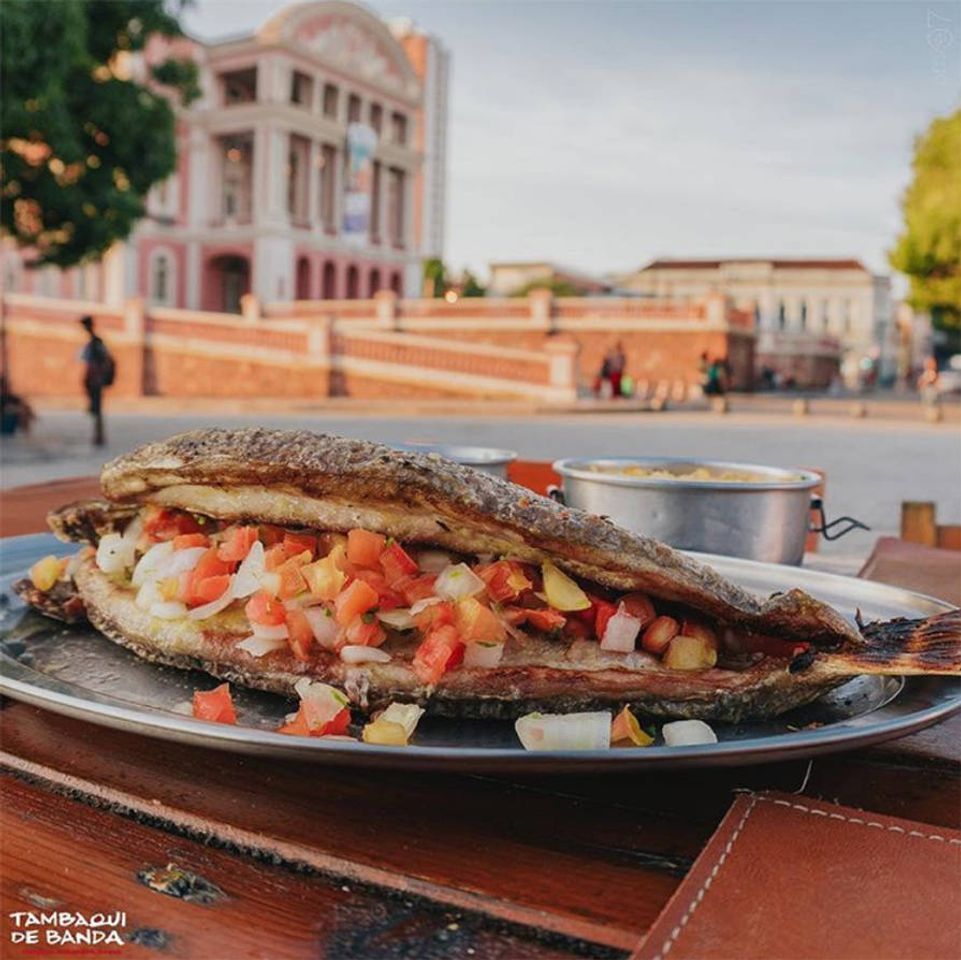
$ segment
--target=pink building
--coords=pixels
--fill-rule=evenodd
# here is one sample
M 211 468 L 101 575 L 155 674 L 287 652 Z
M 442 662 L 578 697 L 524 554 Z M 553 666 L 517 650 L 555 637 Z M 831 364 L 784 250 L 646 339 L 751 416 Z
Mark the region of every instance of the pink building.
M 102 263 L 72 271 L 23 271 L 7 257 L 4 286 L 8 291 L 118 303 L 135 294 L 156 305 L 236 313 L 242 295 L 251 291 L 263 301 L 364 298 L 383 288 L 419 296 L 422 257 L 442 254 L 444 230 L 447 54 L 440 44 L 405 21 L 389 26 L 363 6 L 338 0 L 324 0 L 288 6 L 252 34 L 213 43 L 177 40 L 178 55 L 192 55 L 201 68 L 202 97 L 178 113 L 178 169 L 148 197 L 148 214 L 127 243 L 111 251 Z M 136 75 L 163 50 L 159 45 L 130 66 Z

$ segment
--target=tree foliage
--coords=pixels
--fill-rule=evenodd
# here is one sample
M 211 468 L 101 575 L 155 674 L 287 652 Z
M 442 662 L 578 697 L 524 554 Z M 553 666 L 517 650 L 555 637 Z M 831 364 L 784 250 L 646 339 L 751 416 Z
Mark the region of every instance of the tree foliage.
M 929 311 L 937 327 L 957 330 L 961 325 L 961 109 L 948 116 L 935 119 L 923 136 L 916 141 L 913 163 L 913 179 L 904 196 L 902 203 L 905 227 L 889 257 L 892 266 L 907 275 L 910 281 L 909 301 L 915 309 Z
M 560 297 L 575 296 L 579 294 L 576 287 L 568 281 L 558 278 L 551 277 L 534 279 L 510 293 L 512 297 L 525 297 L 534 289 L 548 289 L 556 296 Z
M 425 290 L 429 291 L 429 295 L 436 298 L 442 298 L 448 288 L 446 269 L 441 258 L 427 258 L 423 265 L 423 272 L 425 283 Z
M 146 196 L 150 188 L 175 170 L 175 115 L 169 94 L 174 93 L 187 103 L 199 93 L 195 63 L 171 58 L 153 68 L 150 84 L 129 77 L 130 54 L 143 50 L 152 36 L 176 37 L 182 34 L 177 17 L 184 0 L 172 11 L 160 0 L 5 0 L 0 6 L 2 38 L 2 91 L 0 97 L 0 156 L 2 179 L 1 228 L 21 245 L 35 250 L 34 264 L 67 267 L 101 256 L 113 243 L 125 239 L 145 212 Z
M 461 287 L 461 297 L 482 297 L 486 295 L 486 290 L 480 283 L 474 274 L 469 270 L 465 270 L 462 280 Z

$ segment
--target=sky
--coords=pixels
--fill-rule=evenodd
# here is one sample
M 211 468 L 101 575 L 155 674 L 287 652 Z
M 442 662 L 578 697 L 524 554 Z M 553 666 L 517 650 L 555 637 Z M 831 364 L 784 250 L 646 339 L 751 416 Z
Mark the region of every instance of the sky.
M 857 256 L 874 270 L 887 272 L 885 253 L 900 230 L 899 200 L 909 180 L 912 143 L 934 116 L 957 110 L 961 97 L 961 4 L 933 2 L 643 2 L 639 0 L 376 0 L 367 6 L 384 17 L 407 16 L 442 40 L 451 55 L 446 261 L 455 269 L 468 266 L 483 275 L 490 260 L 546 259 L 597 273 L 629 271 L 657 256 Z M 279 0 L 198 0 L 184 19 L 189 32 L 207 40 L 252 30 L 285 4 Z

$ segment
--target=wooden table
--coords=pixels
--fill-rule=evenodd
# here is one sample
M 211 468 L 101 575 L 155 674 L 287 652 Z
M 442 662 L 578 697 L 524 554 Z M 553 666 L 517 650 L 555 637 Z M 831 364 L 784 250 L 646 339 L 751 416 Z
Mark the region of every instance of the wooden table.
M 958 827 L 961 717 L 886 745 L 815 760 L 716 771 L 608 776 L 500 777 L 380 773 L 243 757 L 114 732 L 7 700 L 3 706 L 2 892 L 5 910 L 127 911 L 127 944 L 113 952 L 126 958 L 440 958 L 620 957 L 637 944 L 714 830 L 738 788 L 802 790 L 804 794 L 943 826 Z M 92 491 L 91 480 L 77 480 L 0 494 L 0 528 L 6 535 L 42 529 L 44 508 Z M 5 928 L 0 955 L 33 956 L 9 946 Z

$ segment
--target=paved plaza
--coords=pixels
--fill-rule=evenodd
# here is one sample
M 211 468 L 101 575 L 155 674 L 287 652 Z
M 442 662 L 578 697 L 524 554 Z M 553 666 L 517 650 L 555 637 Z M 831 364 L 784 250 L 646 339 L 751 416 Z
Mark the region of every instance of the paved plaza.
M 705 413 L 615 414 L 475 418 L 431 416 L 376 417 L 339 413 L 225 415 L 196 413 L 171 415 L 115 414 L 108 417 L 109 448 L 97 452 L 88 447 L 89 421 L 81 412 L 43 412 L 30 440 L 3 444 L 2 483 L 5 487 L 97 472 L 103 461 L 140 443 L 196 427 L 253 425 L 305 428 L 376 440 L 457 442 L 511 448 L 527 459 L 550 459 L 575 455 L 652 455 L 705 457 L 760 462 L 780 466 L 814 466 L 828 471 L 827 508 L 829 516 L 851 514 L 872 526 L 871 533 L 857 532 L 824 548 L 828 554 L 864 556 L 879 534 L 896 534 L 901 500 L 935 500 L 940 522 L 961 522 L 961 431 L 954 425 L 817 418 L 801 419 L 743 414 L 720 417 Z

